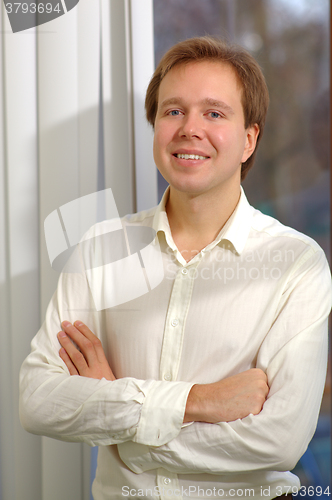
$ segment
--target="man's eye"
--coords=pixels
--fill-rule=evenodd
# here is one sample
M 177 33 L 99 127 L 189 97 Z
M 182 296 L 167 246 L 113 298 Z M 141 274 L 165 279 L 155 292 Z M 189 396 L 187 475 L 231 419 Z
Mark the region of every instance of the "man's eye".
M 209 113 L 212 118 L 217 118 L 221 117 L 221 114 L 217 112 L 213 111 Z
M 180 112 L 179 110 L 171 110 L 169 113 L 169 115 L 173 116 L 177 116 L 181 113 Z

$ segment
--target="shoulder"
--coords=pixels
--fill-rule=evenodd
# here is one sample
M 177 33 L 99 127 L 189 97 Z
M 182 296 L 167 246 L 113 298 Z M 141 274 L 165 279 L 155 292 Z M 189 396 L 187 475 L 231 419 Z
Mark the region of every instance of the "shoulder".
M 153 208 L 132 214 L 128 214 L 122 217 L 104 220 L 93 225 L 87 232 L 84 236 L 83 240 L 89 239 L 98 236 L 117 231 L 122 231 L 124 227 L 133 225 L 142 226 L 152 227 L 154 217 L 157 207 L 153 207 Z
M 314 239 L 290 227 L 283 224 L 274 218 L 264 214 L 258 210 L 252 207 L 252 215 L 251 228 L 248 239 L 247 249 L 256 249 L 253 251 L 265 251 L 273 262 L 279 261 L 284 263 L 285 270 L 288 269 L 289 276 L 300 275 L 304 272 L 315 269 L 315 273 L 328 283 L 329 288 L 331 278 L 329 266 L 324 251 Z
M 157 206 L 149 209 L 138 212 L 137 213 L 129 214 L 125 216 L 121 219 L 124 226 L 125 225 L 132 225 L 132 224 L 136 225 L 149 226 L 151 227 L 158 207 Z
M 322 249 L 315 240 L 291 227 L 285 225 L 273 217 L 264 214 L 258 210 L 252 207 L 251 237 L 255 238 L 260 238 L 266 242 L 274 243 L 277 245 L 286 245 L 305 250 L 310 253 L 324 253 Z

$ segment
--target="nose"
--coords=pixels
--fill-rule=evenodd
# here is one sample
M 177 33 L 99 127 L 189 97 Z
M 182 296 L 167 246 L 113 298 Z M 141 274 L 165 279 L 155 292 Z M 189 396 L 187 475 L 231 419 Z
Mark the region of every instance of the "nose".
M 204 133 L 203 131 L 203 127 L 201 122 L 200 117 L 193 113 L 187 113 L 183 118 L 180 131 L 179 130 L 181 138 L 196 138 L 201 139 Z

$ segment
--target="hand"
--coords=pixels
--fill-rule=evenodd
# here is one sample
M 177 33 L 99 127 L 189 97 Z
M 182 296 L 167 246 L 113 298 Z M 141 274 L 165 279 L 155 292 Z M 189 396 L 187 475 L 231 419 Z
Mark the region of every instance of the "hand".
M 243 418 L 251 414 L 257 415 L 261 411 L 269 391 L 266 374 L 262 370 L 254 368 L 211 384 L 198 384 L 193 386 L 188 396 L 184 420 L 184 422 L 197 421 L 201 421 L 211 423 L 224 422 L 228 422 Z
M 115 380 L 115 377 L 106 358 L 101 342 L 91 331 L 86 325 L 79 321 L 75 321 L 74 325 L 65 320 L 62 324 L 63 331 L 58 332 L 58 339 L 62 347 L 58 353 L 68 368 L 70 375 L 78 375 L 91 378 L 100 379 L 104 378 L 108 380 Z M 79 349 L 72 343 L 71 339 L 75 342 Z

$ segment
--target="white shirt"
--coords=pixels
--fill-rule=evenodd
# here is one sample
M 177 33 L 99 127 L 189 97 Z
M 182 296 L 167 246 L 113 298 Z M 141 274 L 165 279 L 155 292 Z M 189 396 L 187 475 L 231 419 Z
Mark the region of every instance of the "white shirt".
M 83 255 L 85 272 L 62 274 L 55 294 L 48 308 L 45 322 L 32 342 L 32 352 L 22 365 L 20 410 L 22 424 L 28 431 L 68 441 L 80 441 L 100 446 L 97 472 L 92 491 L 96 500 L 131 498 L 162 499 L 240 497 L 273 498 L 299 486 L 299 479 L 290 472 L 304 452 L 315 431 L 326 375 L 327 353 L 327 318 L 331 305 L 331 284 L 329 270 L 323 251 L 313 240 L 252 208 L 241 190 L 240 200 L 234 212 L 213 242 L 187 262 L 177 249 L 172 238 L 165 209 L 166 192 L 159 207 L 123 218 L 123 227 L 142 226 L 153 227 L 157 234 L 144 269 L 150 279 L 151 291 L 126 302 L 104 309 L 99 304 L 102 297 L 125 286 L 120 277 L 115 284 L 101 265 L 92 277 L 93 249 Z M 211 383 L 254 367 L 262 369 L 268 376 L 269 394 L 261 413 L 231 422 L 182 424 L 187 397 L 193 383 Z M 82 319 L 101 340 L 117 381 L 70 376 L 58 353 L 60 346 L 57 339 L 61 321 Z M 161 250 L 165 276 L 158 285 L 153 284 L 153 270 L 147 263 Z M 94 227 L 89 236 L 112 230 L 111 222 L 107 221 Z

